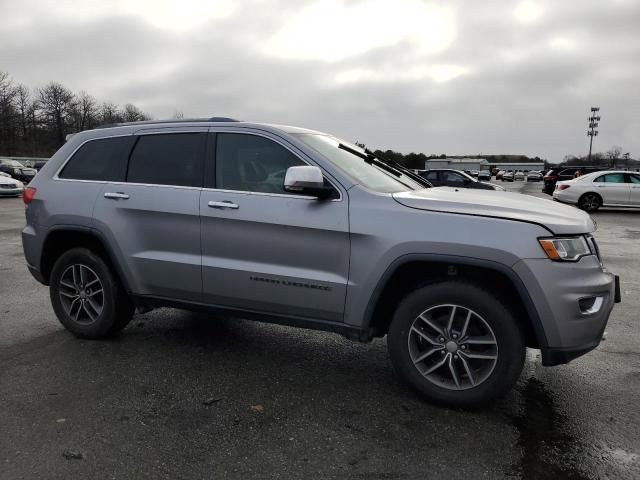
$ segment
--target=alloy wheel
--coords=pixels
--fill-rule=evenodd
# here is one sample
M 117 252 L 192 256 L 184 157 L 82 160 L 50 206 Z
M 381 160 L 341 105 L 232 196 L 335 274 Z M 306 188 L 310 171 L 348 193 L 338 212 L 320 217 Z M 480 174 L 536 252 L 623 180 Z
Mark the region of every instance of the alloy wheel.
M 412 323 L 408 336 L 408 346 L 411 359 L 414 365 L 426 380 L 440 387 L 451 390 L 466 390 L 477 386 L 486 381 L 496 367 L 498 356 L 498 346 L 494 332 L 482 316 L 467 307 L 451 304 L 433 306 L 421 313 Z
M 59 294 L 62 306 L 69 317 L 76 322 L 87 325 L 95 322 L 102 312 L 104 305 L 104 292 L 102 283 L 97 275 L 92 269 L 85 265 L 81 264 L 73 264 L 65 269 L 60 279 L 59 286 Z

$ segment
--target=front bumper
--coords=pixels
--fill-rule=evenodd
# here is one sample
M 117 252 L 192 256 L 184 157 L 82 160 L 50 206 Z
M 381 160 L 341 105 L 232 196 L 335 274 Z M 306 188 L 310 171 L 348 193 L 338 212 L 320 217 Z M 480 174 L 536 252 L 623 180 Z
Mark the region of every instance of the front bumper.
M 618 277 L 605 270 L 595 255 L 590 255 L 575 263 L 565 262 L 552 262 L 546 259 L 531 259 L 521 260 L 513 268 L 526 285 L 539 317 L 545 340 L 541 345 L 543 365 L 549 366 L 565 363 L 597 347 L 601 340 L 614 304 L 620 301 L 620 285 Z M 593 298 L 597 300 L 597 308 L 585 308 L 584 300 Z

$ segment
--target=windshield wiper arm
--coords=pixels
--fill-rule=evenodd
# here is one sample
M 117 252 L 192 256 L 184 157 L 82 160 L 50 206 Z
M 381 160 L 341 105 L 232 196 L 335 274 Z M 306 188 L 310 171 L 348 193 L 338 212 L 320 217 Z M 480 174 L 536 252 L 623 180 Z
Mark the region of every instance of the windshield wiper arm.
M 378 160 L 379 161 L 389 165 L 399 170 L 405 175 L 422 185 L 429 188 L 434 186 L 427 180 L 418 174 L 415 173 L 408 168 L 392 160 L 385 159 L 377 156 L 369 149 L 365 148 L 365 153 L 369 156 Z
M 397 177 L 401 177 L 403 173 L 396 168 L 387 164 L 383 162 L 373 155 L 366 154 L 359 151 L 341 143 L 340 142 L 338 148 L 342 149 L 352 154 L 361 158 L 366 162 L 370 164 L 373 164 Z

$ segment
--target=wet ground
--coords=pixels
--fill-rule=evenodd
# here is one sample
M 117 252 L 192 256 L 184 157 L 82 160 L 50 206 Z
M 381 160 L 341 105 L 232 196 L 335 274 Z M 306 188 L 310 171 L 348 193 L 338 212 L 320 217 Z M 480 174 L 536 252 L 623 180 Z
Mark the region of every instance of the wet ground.
M 542 368 L 538 353 L 530 350 L 525 368 L 515 390 L 488 411 L 466 412 L 438 408 L 422 402 L 397 379 L 390 366 L 384 340 L 359 345 L 335 335 L 227 318 L 215 319 L 167 308 L 136 316 L 122 335 L 111 341 L 86 341 L 75 339 L 58 324 L 49 305 L 47 289 L 35 282 L 25 270 L 19 237 L 24 211 L 19 199 L 0 199 L 0 478 L 281 478 L 526 478 L 545 479 L 640 478 L 640 335 L 638 331 L 640 304 L 640 211 L 604 211 L 594 214 L 599 226 L 596 236 L 608 267 L 622 277 L 623 302 L 614 309 L 607 332 L 609 337 L 595 351 L 565 366 Z M 540 185 L 517 182 L 506 187 L 539 196 Z

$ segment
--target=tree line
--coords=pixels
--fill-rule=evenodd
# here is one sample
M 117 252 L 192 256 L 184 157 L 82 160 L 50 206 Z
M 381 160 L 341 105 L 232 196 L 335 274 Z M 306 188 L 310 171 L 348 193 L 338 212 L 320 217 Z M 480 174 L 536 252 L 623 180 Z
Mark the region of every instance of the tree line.
M 112 123 L 133 121 L 148 120 L 150 116 L 131 103 L 121 106 L 111 102 L 101 102 L 85 91 L 75 93 L 60 83 L 53 81 L 41 88 L 31 89 L 25 85 L 14 82 L 8 72 L 0 71 L 0 155 L 11 156 L 35 156 L 50 157 L 65 141 L 66 135 Z

